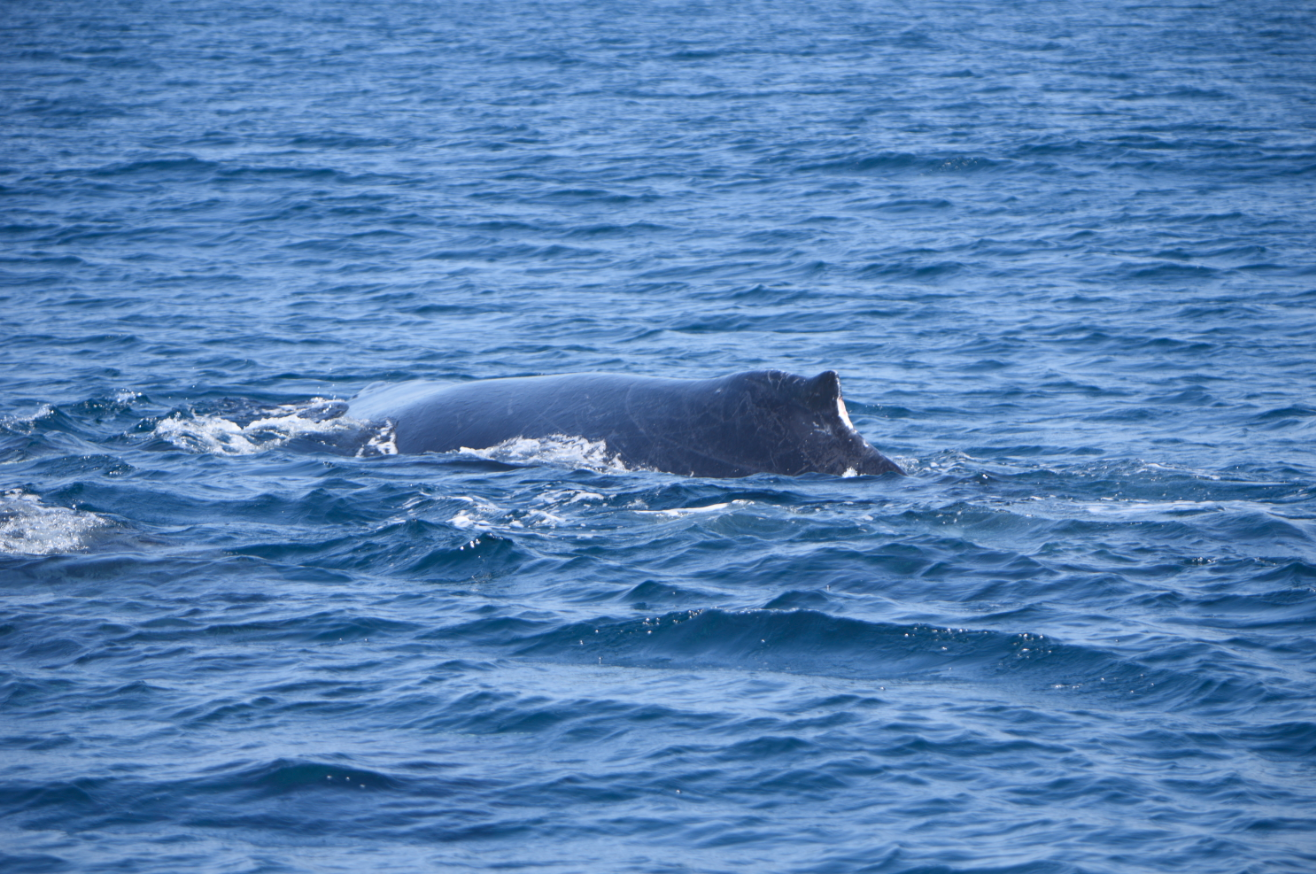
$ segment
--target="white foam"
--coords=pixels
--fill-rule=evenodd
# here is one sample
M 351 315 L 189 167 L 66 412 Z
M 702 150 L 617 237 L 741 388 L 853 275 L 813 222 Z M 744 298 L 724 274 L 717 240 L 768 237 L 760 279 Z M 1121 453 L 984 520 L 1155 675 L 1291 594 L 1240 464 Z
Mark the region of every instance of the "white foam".
M 1133 500 L 1127 501 L 1092 502 L 1080 502 L 1075 505 L 1091 514 L 1104 516 L 1135 517 L 1170 515 L 1178 515 L 1219 510 L 1222 506 L 1215 502 L 1199 502 L 1186 500 L 1164 501 L 1146 501 Z
M 451 524 L 458 528 L 469 529 L 489 530 L 493 527 L 489 522 L 472 515 L 470 511 L 462 510 L 449 520 Z
M 1203 478 L 1219 482 L 1221 476 L 1210 471 L 1173 465 L 1155 462 L 1143 462 L 1137 473 L 1158 472 L 1163 472 L 1183 474 L 1199 478 Z M 1263 483 L 1267 485 L 1278 485 L 1278 483 Z
M 358 458 L 376 455 L 397 455 L 396 435 L 394 426 L 392 422 L 385 422 L 383 426 L 374 434 L 370 438 L 356 454 Z
M 609 456 L 606 440 L 595 441 L 558 434 L 542 438 L 514 438 L 487 449 L 471 449 L 463 446 L 460 451 L 484 458 L 515 464 L 538 464 L 543 463 L 602 472 L 620 472 L 628 470 L 617 455 Z
M 308 403 L 276 407 L 270 415 L 255 420 L 244 426 L 218 415 L 203 415 L 187 418 L 180 415 L 170 416 L 157 424 L 154 433 L 179 448 L 199 454 L 230 455 L 251 455 L 277 448 L 298 437 L 320 437 L 370 428 L 371 424 L 344 416 L 317 421 L 302 414 L 330 402 L 317 397 Z M 397 454 L 391 426 L 387 426 L 371 437 L 357 454 Z
M 605 496 L 600 493 L 577 489 L 559 489 L 546 492 L 537 498 L 537 503 L 552 505 L 567 505 L 582 502 L 596 502 L 605 500 Z
M 562 516 L 545 510 L 507 511 L 484 499 L 462 496 L 453 496 L 470 507 L 459 510 L 448 522 L 458 528 L 491 531 L 503 529 L 553 528 L 569 524 L 568 520 Z
M 527 523 L 532 527 L 556 527 L 567 524 L 567 520 L 563 517 L 546 511 L 531 510 L 526 513 L 524 520 L 517 520 L 510 524 L 515 527 L 526 527 Z
M 1075 505 L 1089 514 L 1130 518 L 1164 517 L 1179 518 L 1183 516 L 1217 512 L 1254 513 L 1288 521 L 1299 521 L 1299 517 L 1292 517 L 1278 511 L 1275 505 L 1262 502 L 1237 500 L 1213 501 L 1172 500 L 1168 501 L 1128 500 L 1109 499 L 1098 502 L 1080 502 Z
M 693 515 L 717 513 L 732 507 L 741 507 L 749 505 L 753 502 L 741 499 L 728 502 L 722 502 L 695 507 L 677 508 L 672 508 L 661 510 L 637 510 L 636 512 L 646 515 L 660 516 L 670 518 L 679 518 Z
M 190 419 L 173 416 L 159 422 L 154 431 L 155 435 L 168 441 L 179 448 L 199 454 L 234 455 L 256 454 L 262 448 L 248 438 L 242 427 L 233 422 L 218 416 L 202 416 Z
M 0 554 L 48 555 L 74 552 L 85 548 L 90 533 L 111 523 L 96 514 L 43 505 L 37 496 L 25 493 L 20 489 L 11 489 L 0 494 Z
M 488 519 L 496 517 L 506 515 L 502 508 L 483 498 L 455 495 L 453 499 L 470 506 L 469 510 L 465 509 L 461 510 L 449 521 L 458 527 L 488 529 L 492 528 L 492 523 Z

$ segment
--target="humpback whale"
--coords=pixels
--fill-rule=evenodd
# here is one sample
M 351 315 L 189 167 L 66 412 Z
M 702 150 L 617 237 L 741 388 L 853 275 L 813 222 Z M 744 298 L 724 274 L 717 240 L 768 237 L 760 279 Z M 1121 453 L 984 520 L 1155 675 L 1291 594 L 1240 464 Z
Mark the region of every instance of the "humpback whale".
M 390 422 L 397 450 L 404 454 L 490 448 L 518 438 L 578 438 L 606 443 L 606 453 L 631 469 L 646 469 L 697 477 L 740 477 L 761 473 L 793 475 L 819 473 L 838 475 L 904 473 L 898 466 L 875 449 L 853 428 L 842 399 L 838 374 L 830 370 L 811 378 L 771 370 L 740 373 L 714 379 L 678 379 L 595 373 L 495 379 L 449 384 L 415 381 L 388 386 L 370 386 L 349 402 L 347 414 L 356 419 Z

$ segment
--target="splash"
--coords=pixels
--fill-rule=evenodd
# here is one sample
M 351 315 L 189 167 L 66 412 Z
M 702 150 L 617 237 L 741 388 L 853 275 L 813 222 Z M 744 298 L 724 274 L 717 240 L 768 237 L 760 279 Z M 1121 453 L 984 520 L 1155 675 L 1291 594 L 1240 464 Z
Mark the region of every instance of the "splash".
M 0 494 L 0 553 L 22 555 L 48 555 L 76 552 L 86 547 L 89 535 L 96 530 L 110 526 L 107 520 L 95 514 L 42 504 L 39 498 L 20 489 L 11 489 Z
M 327 448 L 345 448 L 360 456 L 396 454 L 392 426 L 386 423 L 369 423 L 345 416 L 346 403 L 339 401 L 316 398 L 308 402 L 278 406 L 264 411 L 246 424 L 222 414 L 186 415 L 178 412 L 160 421 L 154 429 L 154 434 L 181 449 L 198 454 L 238 456 L 257 454 L 281 447 L 294 440 L 301 440 Z
M 623 472 L 630 470 L 622 462 L 619 455 L 609 453 L 606 441 L 593 441 L 559 434 L 541 438 L 514 438 L 487 449 L 472 449 L 463 447 L 460 451 L 488 459 L 515 464 L 546 464 L 605 472 Z

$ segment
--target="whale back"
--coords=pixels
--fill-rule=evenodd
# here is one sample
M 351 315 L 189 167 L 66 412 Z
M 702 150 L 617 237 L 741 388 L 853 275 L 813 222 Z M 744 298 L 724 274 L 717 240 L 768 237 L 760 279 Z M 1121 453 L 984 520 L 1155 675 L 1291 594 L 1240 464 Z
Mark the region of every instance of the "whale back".
M 579 374 L 487 380 L 449 385 L 410 383 L 365 391 L 350 403 L 349 414 L 362 419 L 391 420 L 399 453 L 489 448 L 517 438 L 575 437 L 606 442 L 608 455 L 618 457 L 626 466 L 694 476 L 735 477 L 758 473 L 799 474 L 813 472 L 841 475 L 900 472 L 900 468 L 869 445 L 851 424 L 842 399 L 838 374 L 830 370 L 810 379 L 779 371 L 755 371 L 707 380 L 670 379 L 609 374 Z

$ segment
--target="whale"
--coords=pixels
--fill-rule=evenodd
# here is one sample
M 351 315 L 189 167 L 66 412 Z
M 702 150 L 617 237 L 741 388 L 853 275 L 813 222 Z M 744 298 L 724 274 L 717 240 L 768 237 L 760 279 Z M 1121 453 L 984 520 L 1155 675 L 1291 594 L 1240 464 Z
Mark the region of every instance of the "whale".
M 490 449 L 518 439 L 577 439 L 604 444 L 606 457 L 631 470 L 647 470 L 694 477 L 731 478 L 760 474 L 797 475 L 814 473 L 838 476 L 904 474 L 900 467 L 868 443 L 852 424 L 843 401 L 839 376 L 831 369 L 811 378 L 767 369 L 708 379 L 683 379 L 599 373 L 500 378 L 446 384 L 420 380 L 369 386 L 348 402 L 347 415 L 358 420 L 387 423 L 398 454 L 418 454 Z

